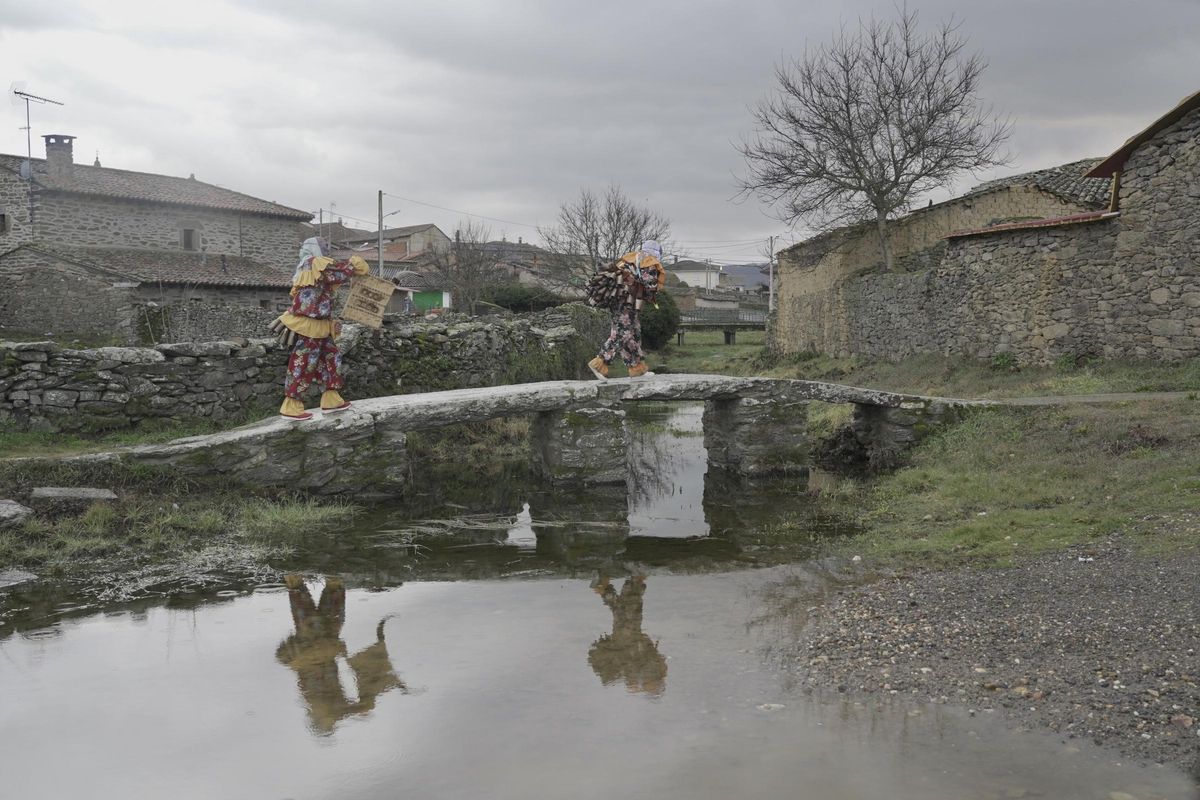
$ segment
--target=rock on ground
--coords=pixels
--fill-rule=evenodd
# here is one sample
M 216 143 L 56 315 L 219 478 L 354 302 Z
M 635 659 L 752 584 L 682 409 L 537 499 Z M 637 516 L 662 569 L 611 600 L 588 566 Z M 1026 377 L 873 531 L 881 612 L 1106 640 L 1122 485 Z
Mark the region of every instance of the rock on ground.
M 29 516 L 34 512 L 31 509 L 14 501 L 5 499 L 0 501 L 0 529 L 8 527 L 14 527 L 20 524 Z
M 1025 726 L 1044 726 L 1068 736 L 1116 747 L 1128 755 L 1196 771 L 1200 747 L 1200 599 L 1196 590 L 1200 551 L 1192 550 L 1157 556 L 1139 556 L 1120 537 L 1046 556 L 1014 568 L 928 572 L 845 590 L 831 600 L 802 636 L 794 667 L 812 687 L 836 687 L 839 691 L 911 696 L 914 700 L 959 703 L 977 712 L 996 711 Z

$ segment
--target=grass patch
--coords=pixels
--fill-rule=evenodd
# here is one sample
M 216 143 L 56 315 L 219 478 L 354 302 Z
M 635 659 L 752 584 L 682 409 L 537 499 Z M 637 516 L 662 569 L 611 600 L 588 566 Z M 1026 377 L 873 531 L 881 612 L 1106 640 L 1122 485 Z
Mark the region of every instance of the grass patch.
M 80 514 L 31 518 L 18 528 L 0 531 L 0 568 L 16 565 L 44 569 L 54 574 L 66 572 L 86 559 L 122 555 L 131 559 L 179 559 L 217 542 L 234 540 L 286 550 L 304 536 L 349 522 L 359 509 L 345 503 L 322 503 L 306 498 L 265 499 L 225 494 L 191 498 L 176 496 L 127 496 L 115 503 L 95 503 Z
M 1029 396 L 1175 391 L 1200 392 L 1200 358 L 1177 364 L 1065 359 L 1051 365 L 1018 367 L 1013 359 L 999 356 L 985 360 L 927 354 L 910 357 L 899 362 L 873 361 L 856 357 L 838 358 L 812 353 L 773 355 L 762 346 L 762 332 L 754 331 L 736 346 L 723 346 L 721 332 L 690 332 L 683 347 L 672 344 L 657 352 L 661 363 L 673 373 L 698 372 L 834 382 L 914 394 L 970 398 L 997 398 Z
M 911 465 L 839 498 L 848 512 L 856 513 L 866 533 L 838 545 L 839 549 L 885 560 L 948 563 L 967 561 L 998 564 L 1121 531 L 1153 539 L 1160 527 L 1147 523 L 1170 514 L 1186 513 L 1200 505 L 1200 428 L 1192 402 L 1125 404 L 1119 409 L 1088 406 L 1059 409 L 979 411 L 931 436 L 912 453 Z
M 162 443 L 185 437 L 210 434 L 266 418 L 275 414 L 275 410 L 255 408 L 229 418 L 191 418 L 183 420 L 146 420 L 135 430 L 103 433 L 94 435 L 74 433 L 19 430 L 10 424 L 0 424 L 0 458 L 37 457 L 102 452 L 120 447 Z
M 409 432 L 406 445 L 409 457 L 415 461 L 431 464 L 456 464 L 465 468 L 475 468 L 527 458 L 530 420 L 522 417 L 492 419 L 476 423 L 466 423 Z
M 671 373 L 685 373 L 747 375 L 756 374 L 756 364 L 763 351 L 766 332 L 757 330 L 737 331 L 737 345 L 725 345 L 723 331 L 686 331 L 684 346 L 671 343 L 654 352 L 649 359 L 653 369 L 657 365 L 664 365 Z M 621 377 L 614 372 L 611 377 Z

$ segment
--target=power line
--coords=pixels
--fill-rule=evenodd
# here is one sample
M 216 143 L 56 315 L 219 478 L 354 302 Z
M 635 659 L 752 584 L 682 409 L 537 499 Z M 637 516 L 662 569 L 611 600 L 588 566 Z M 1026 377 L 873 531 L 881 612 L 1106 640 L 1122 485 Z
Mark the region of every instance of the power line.
M 384 195 L 407 202 L 438 209 L 444 211 L 506 224 L 539 229 L 539 225 L 480 215 L 411 199 L 407 198 L 384 191 Z

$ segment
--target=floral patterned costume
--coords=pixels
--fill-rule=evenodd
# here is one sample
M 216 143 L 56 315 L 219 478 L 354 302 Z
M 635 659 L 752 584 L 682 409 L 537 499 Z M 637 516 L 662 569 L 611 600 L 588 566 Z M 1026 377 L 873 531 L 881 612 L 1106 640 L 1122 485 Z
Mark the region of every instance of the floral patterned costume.
M 630 368 L 630 376 L 645 373 L 644 354 L 641 342 L 640 307 L 644 299 L 652 302 L 665 281 L 665 270 L 656 254 L 661 252 L 656 242 L 647 242 L 641 251 L 626 254 L 616 264 L 625 287 L 612 311 L 612 322 L 609 336 L 600 348 L 597 359 L 603 365 L 593 362 L 592 369 L 607 376 L 607 367 L 619 353 L 626 366 Z
M 302 245 L 300 262 L 293 280 L 291 308 L 277 319 L 271 328 L 292 343 L 284 385 L 285 399 L 279 413 L 290 418 L 305 418 L 303 395 L 314 383 L 322 386 L 321 407 L 324 411 L 340 410 L 350 407 L 338 391 L 344 386 L 341 355 L 334 339 L 341 324 L 332 319 L 334 293 L 354 275 L 366 275 L 369 268 L 365 261 L 356 255 L 340 263 L 323 254 L 328 246 L 312 237 Z

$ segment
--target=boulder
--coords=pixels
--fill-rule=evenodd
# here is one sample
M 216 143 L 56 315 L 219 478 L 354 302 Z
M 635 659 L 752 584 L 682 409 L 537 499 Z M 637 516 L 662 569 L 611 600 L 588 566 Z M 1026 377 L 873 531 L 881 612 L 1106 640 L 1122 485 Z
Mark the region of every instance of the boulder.
M 13 527 L 20 524 L 29 516 L 33 513 L 33 510 L 14 501 L 5 499 L 0 501 L 0 529 L 8 527 Z

